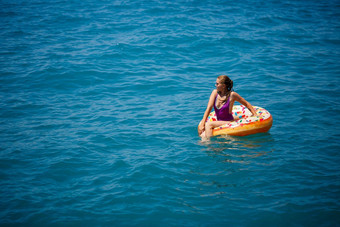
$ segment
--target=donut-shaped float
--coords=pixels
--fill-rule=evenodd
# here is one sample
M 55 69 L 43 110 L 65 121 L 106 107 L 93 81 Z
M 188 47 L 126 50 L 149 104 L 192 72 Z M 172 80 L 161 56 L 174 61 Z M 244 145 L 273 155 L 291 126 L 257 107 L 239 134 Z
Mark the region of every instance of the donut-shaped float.
M 234 105 L 232 112 L 235 120 L 228 123 L 222 126 L 213 129 L 213 136 L 221 135 L 242 136 L 250 135 L 252 134 L 266 132 L 271 128 L 273 121 L 271 114 L 263 108 L 255 106 L 253 106 L 258 116 L 252 116 L 251 112 L 243 105 Z M 207 121 L 217 121 L 216 117 L 215 112 L 211 112 L 209 116 Z

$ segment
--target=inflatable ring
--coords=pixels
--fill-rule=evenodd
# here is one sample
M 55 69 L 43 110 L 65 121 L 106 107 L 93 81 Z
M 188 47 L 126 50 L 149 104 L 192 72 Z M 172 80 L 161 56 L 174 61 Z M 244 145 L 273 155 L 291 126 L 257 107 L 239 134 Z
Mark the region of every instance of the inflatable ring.
M 221 135 L 244 136 L 253 134 L 258 133 L 267 132 L 271 128 L 273 121 L 271 114 L 263 108 L 255 106 L 253 106 L 258 116 L 252 116 L 251 112 L 243 105 L 235 105 L 232 110 L 233 114 L 235 120 L 228 123 L 222 126 L 213 129 L 213 136 Z M 216 117 L 215 112 L 211 112 L 209 116 L 207 121 L 217 121 Z

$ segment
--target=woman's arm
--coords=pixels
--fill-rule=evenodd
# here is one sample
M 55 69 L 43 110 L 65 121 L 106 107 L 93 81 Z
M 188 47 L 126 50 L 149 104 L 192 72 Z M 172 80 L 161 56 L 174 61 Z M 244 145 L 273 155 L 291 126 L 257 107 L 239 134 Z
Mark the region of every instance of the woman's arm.
M 211 93 L 207 107 L 203 116 L 202 120 L 199 125 L 198 128 L 199 134 L 201 134 L 205 129 L 205 123 L 208 118 L 209 115 L 213 107 L 217 93 L 217 90 L 216 89 Z
M 247 107 L 253 115 L 254 116 L 258 115 L 256 113 L 256 112 L 251 104 L 238 94 L 239 93 L 233 92 L 233 98 L 232 96 L 233 101 L 236 101 Z

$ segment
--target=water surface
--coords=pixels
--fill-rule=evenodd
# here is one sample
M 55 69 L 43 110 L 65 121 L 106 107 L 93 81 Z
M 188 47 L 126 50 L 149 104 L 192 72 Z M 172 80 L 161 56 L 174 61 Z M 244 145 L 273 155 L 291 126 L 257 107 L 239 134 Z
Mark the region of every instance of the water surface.
M 240 3 L 225 1 L 48 1 L 1 0 L 0 5 L 0 183 L 0 224 L 5 225 L 135 226 L 335 226 L 340 224 L 340 174 L 339 135 L 340 92 L 338 86 L 340 79 L 339 1 L 244 1 Z M 235 90 L 252 104 L 266 108 L 273 115 L 274 123 L 270 132 L 244 137 L 214 137 L 210 143 L 202 143 L 195 128 L 202 117 L 216 78 L 219 74 L 227 74 L 233 79 Z

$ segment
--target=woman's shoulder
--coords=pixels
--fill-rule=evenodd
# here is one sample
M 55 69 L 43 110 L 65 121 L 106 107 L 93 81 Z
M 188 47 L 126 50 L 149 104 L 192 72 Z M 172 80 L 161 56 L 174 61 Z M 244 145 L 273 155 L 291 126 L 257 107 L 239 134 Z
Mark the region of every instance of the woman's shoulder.
M 240 96 L 237 92 L 233 91 L 231 91 L 230 96 L 231 99 L 235 99 L 239 97 Z
M 210 97 L 211 100 L 212 98 L 215 99 L 217 95 L 217 91 L 218 90 L 214 89 L 211 94 Z
M 238 95 L 235 91 L 231 91 L 230 93 L 230 97 L 234 97 L 234 96 Z
M 211 95 L 215 95 L 216 97 L 217 93 L 217 89 L 214 89 L 211 94 Z

